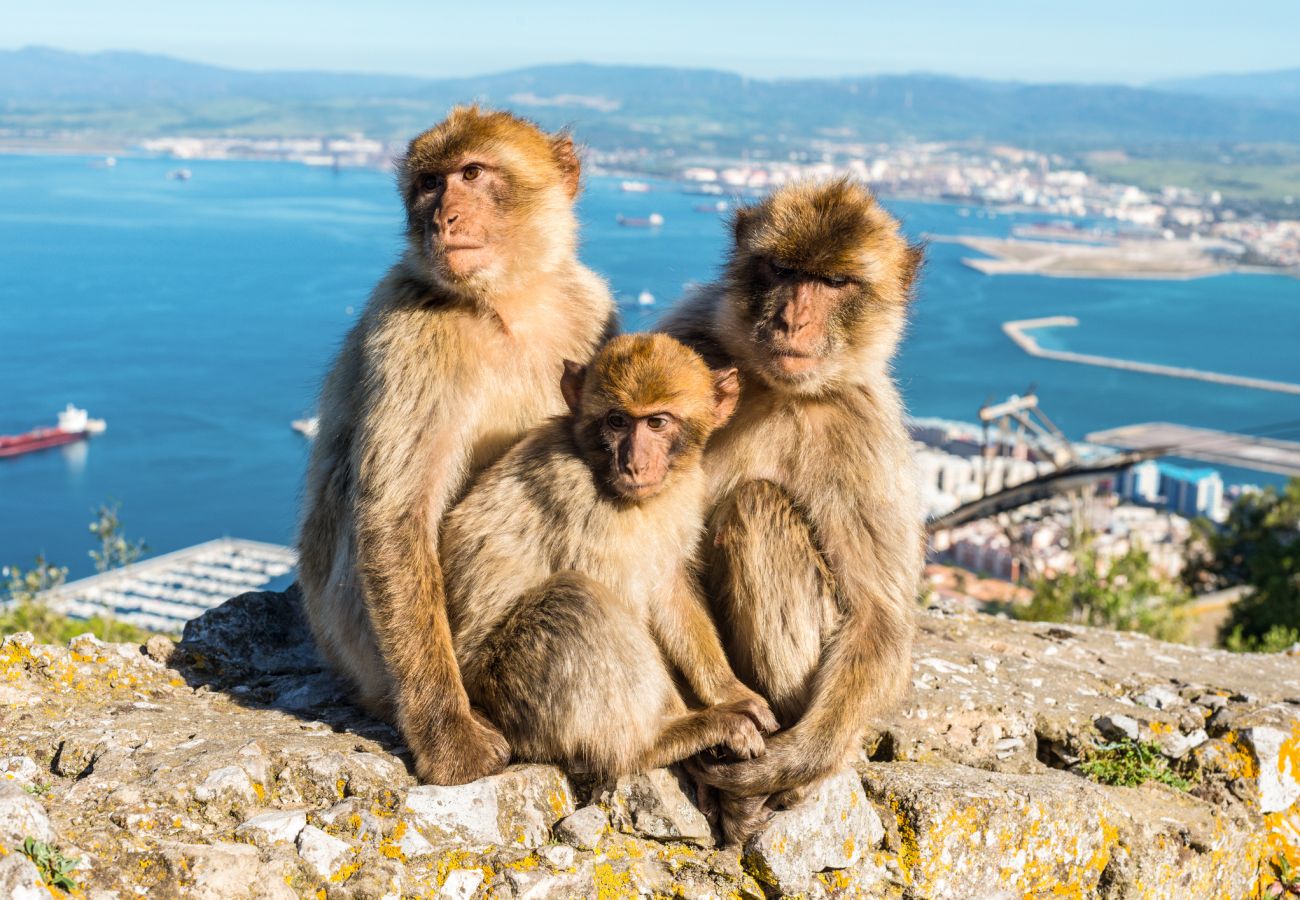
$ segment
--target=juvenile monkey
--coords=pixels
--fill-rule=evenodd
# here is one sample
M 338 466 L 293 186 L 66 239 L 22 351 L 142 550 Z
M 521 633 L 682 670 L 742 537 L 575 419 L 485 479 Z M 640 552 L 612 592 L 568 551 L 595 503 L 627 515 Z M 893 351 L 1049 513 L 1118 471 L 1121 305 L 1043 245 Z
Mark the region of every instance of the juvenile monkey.
M 922 520 L 910 444 L 889 364 L 904 328 L 912 286 L 923 252 L 900 236 L 898 224 L 864 188 L 848 179 L 786 188 L 735 215 L 733 249 L 723 278 L 683 301 L 662 327 L 701 352 L 712 365 L 737 365 L 744 387 L 736 415 L 712 437 L 705 454 L 713 507 L 703 547 L 705 580 L 732 664 L 741 678 L 769 701 L 783 730 L 769 741 L 763 758 L 732 763 L 704 764 L 705 780 L 723 791 L 724 829 L 733 841 L 743 840 L 762 821 L 765 798 L 782 805 L 800 797 L 801 789 L 845 764 L 859 746 L 868 718 L 886 711 L 909 684 L 914 602 L 923 563 Z
M 502 769 L 510 750 L 500 732 L 470 706 L 453 654 L 438 555 L 438 532 L 445 513 L 463 493 L 473 475 L 497 458 L 530 427 L 564 408 L 554 375 L 565 359 L 587 361 L 612 326 L 613 304 L 605 283 L 577 261 L 574 203 L 579 187 L 580 164 L 568 136 L 547 134 L 511 114 L 458 106 L 444 122 L 415 138 L 398 167 L 398 186 L 406 208 L 406 251 L 375 289 L 358 323 L 350 332 L 324 384 L 319 405 L 320 424 L 306 481 L 304 515 L 300 532 L 300 580 L 308 618 L 322 654 L 353 684 L 358 702 L 396 723 L 410 749 L 419 779 L 440 784 L 462 783 Z
M 663 766 L 720 744 L 745 760 L 762 752 L 761 730 L 775 730 L 775 721 L 763 700 L 739 682 L 729 667 L 712 621 L 689 569 L 703 527 L 706 486 L 700 460 L 705 441 L 733 411 L 738 391 L 735 369 L 712 373 L 698 355 L 666 335 L 626 335 L 612 340 L 587 368 L 566 361 L 560 385 L 570 413 L 537 427 L 481 477 L 444 523 L 443 552 L 452 640 L 470 701 L 502 729 L 518 759 L 577 765 L 610 776 Z M 670 665 L 681 672 L 707 708 L 689 712 L 677 692 Z

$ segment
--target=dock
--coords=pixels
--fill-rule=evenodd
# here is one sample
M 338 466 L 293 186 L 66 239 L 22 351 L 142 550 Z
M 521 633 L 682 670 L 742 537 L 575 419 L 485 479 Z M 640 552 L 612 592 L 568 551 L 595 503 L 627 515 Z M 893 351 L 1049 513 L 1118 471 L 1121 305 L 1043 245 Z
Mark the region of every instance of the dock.
M 99 615 L 161 633 L 178 634 L 186 622 L 240 593 L 259 590 L 280 590 L 287 587 L 296 575 L 297 554 L 287 546 L 232 538 L 220 538 L 62 585 L 40 595 L 52 608 L 73 618 L 88 618 Z
M 1075 327 L 1079 321 L 1075 316 L 1052 316 L 1003 323 L 1002 329 L 1022 350 L 1033 356 L 1059 361 L 1140 372 L 1168 377 L 1182 378 L 1296 395 L 1300 395 L 1300 384 L 1207 371 L 1203 370 L 1042 348 L 1028 331 L 1052 327 Z
M 1259 471 L 1290 476 L 1300 476 L 1300 442 L 1233 433 L 1160 422 L 1134 424 L 1089 434 L 1085 437 L 1089 442 L 1132 450 L 1168 448 L 1171 455 Z

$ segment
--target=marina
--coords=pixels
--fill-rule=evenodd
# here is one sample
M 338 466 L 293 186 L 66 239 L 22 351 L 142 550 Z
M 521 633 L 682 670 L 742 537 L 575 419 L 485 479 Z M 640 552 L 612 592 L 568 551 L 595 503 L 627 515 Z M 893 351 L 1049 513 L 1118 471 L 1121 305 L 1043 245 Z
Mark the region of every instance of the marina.
M 62 585 L 40 595 L 52 608 L 74 618 L 88 618 L 98 615 L 169 635 L 181 632 L 185 623 L 237 594 L 259 590 L 283 590 L 293 581 L 297 560 L 295 551 L 282 545 L 230 538 L 220 538 Z

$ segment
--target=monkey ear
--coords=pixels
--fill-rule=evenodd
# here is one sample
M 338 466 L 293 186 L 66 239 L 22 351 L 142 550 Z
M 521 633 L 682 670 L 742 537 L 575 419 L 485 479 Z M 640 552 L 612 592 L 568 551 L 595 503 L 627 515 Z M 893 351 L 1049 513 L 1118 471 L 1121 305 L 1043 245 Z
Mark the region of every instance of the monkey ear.
M 732 223 L 734 239 L 737 245 L 742 244 L 752 230 L 756 216 L 753 208 L 742 206 L 736 209 L 733 215 Z
M 734 412 L 738 403 L 740 387 L 738 371 L 734 366 L 724 369 L 714 371 L 713 383 L 714 405 L 716 426 L 720 426 L 727 422 Z
M 570 135 L 562 133 L 552 138 L 551 143 L 553 155 L 560 169 L 565 187 L 570 199 L 576 198 L 580 187 L 581 164 L 574 141 Z
M 560 386 L 562 395 L 571 414 L 577 415 L 580 405 L 582 388 L 587 368 L 571 360 L 566 359 L 563 363 L 564 370 L 561 379 Z

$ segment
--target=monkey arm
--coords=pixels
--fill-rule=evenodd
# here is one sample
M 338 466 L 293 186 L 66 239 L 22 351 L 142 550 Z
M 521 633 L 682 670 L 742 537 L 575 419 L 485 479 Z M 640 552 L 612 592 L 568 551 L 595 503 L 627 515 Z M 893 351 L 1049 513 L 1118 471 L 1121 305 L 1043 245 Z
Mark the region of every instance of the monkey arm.
M 850 758 L 870 717 L 897 700 L 910 680 L 915 566 L 911 563 L 917 551 L 906 546 L 910 534 L 904 526 L 895 534 L 877 534 L 865 521 L 851 528 L 821 528 L 826 557 L 833 573 L 842 618 L 834 635 L 827 641 L 814 679 L 810 704 L 797 724 L 769 740 L 764 758 L 736 763 L 706 764 L 706 781 L 738 797 L 768 794 L 806 784 L 830 774 Z
M 768 733 L 777 730 L 777 722 L 763 699 L 739 680 L 728 662 L 715 625 L 693 574 L 683 569 L 676 576 L 667 602 L 655 605 L 651 615 L 652 632 L 667 657 L 684 675 L 699 698 L 709 705 L 732 703 L 744 705 L 750 711 L 756 726 Z

